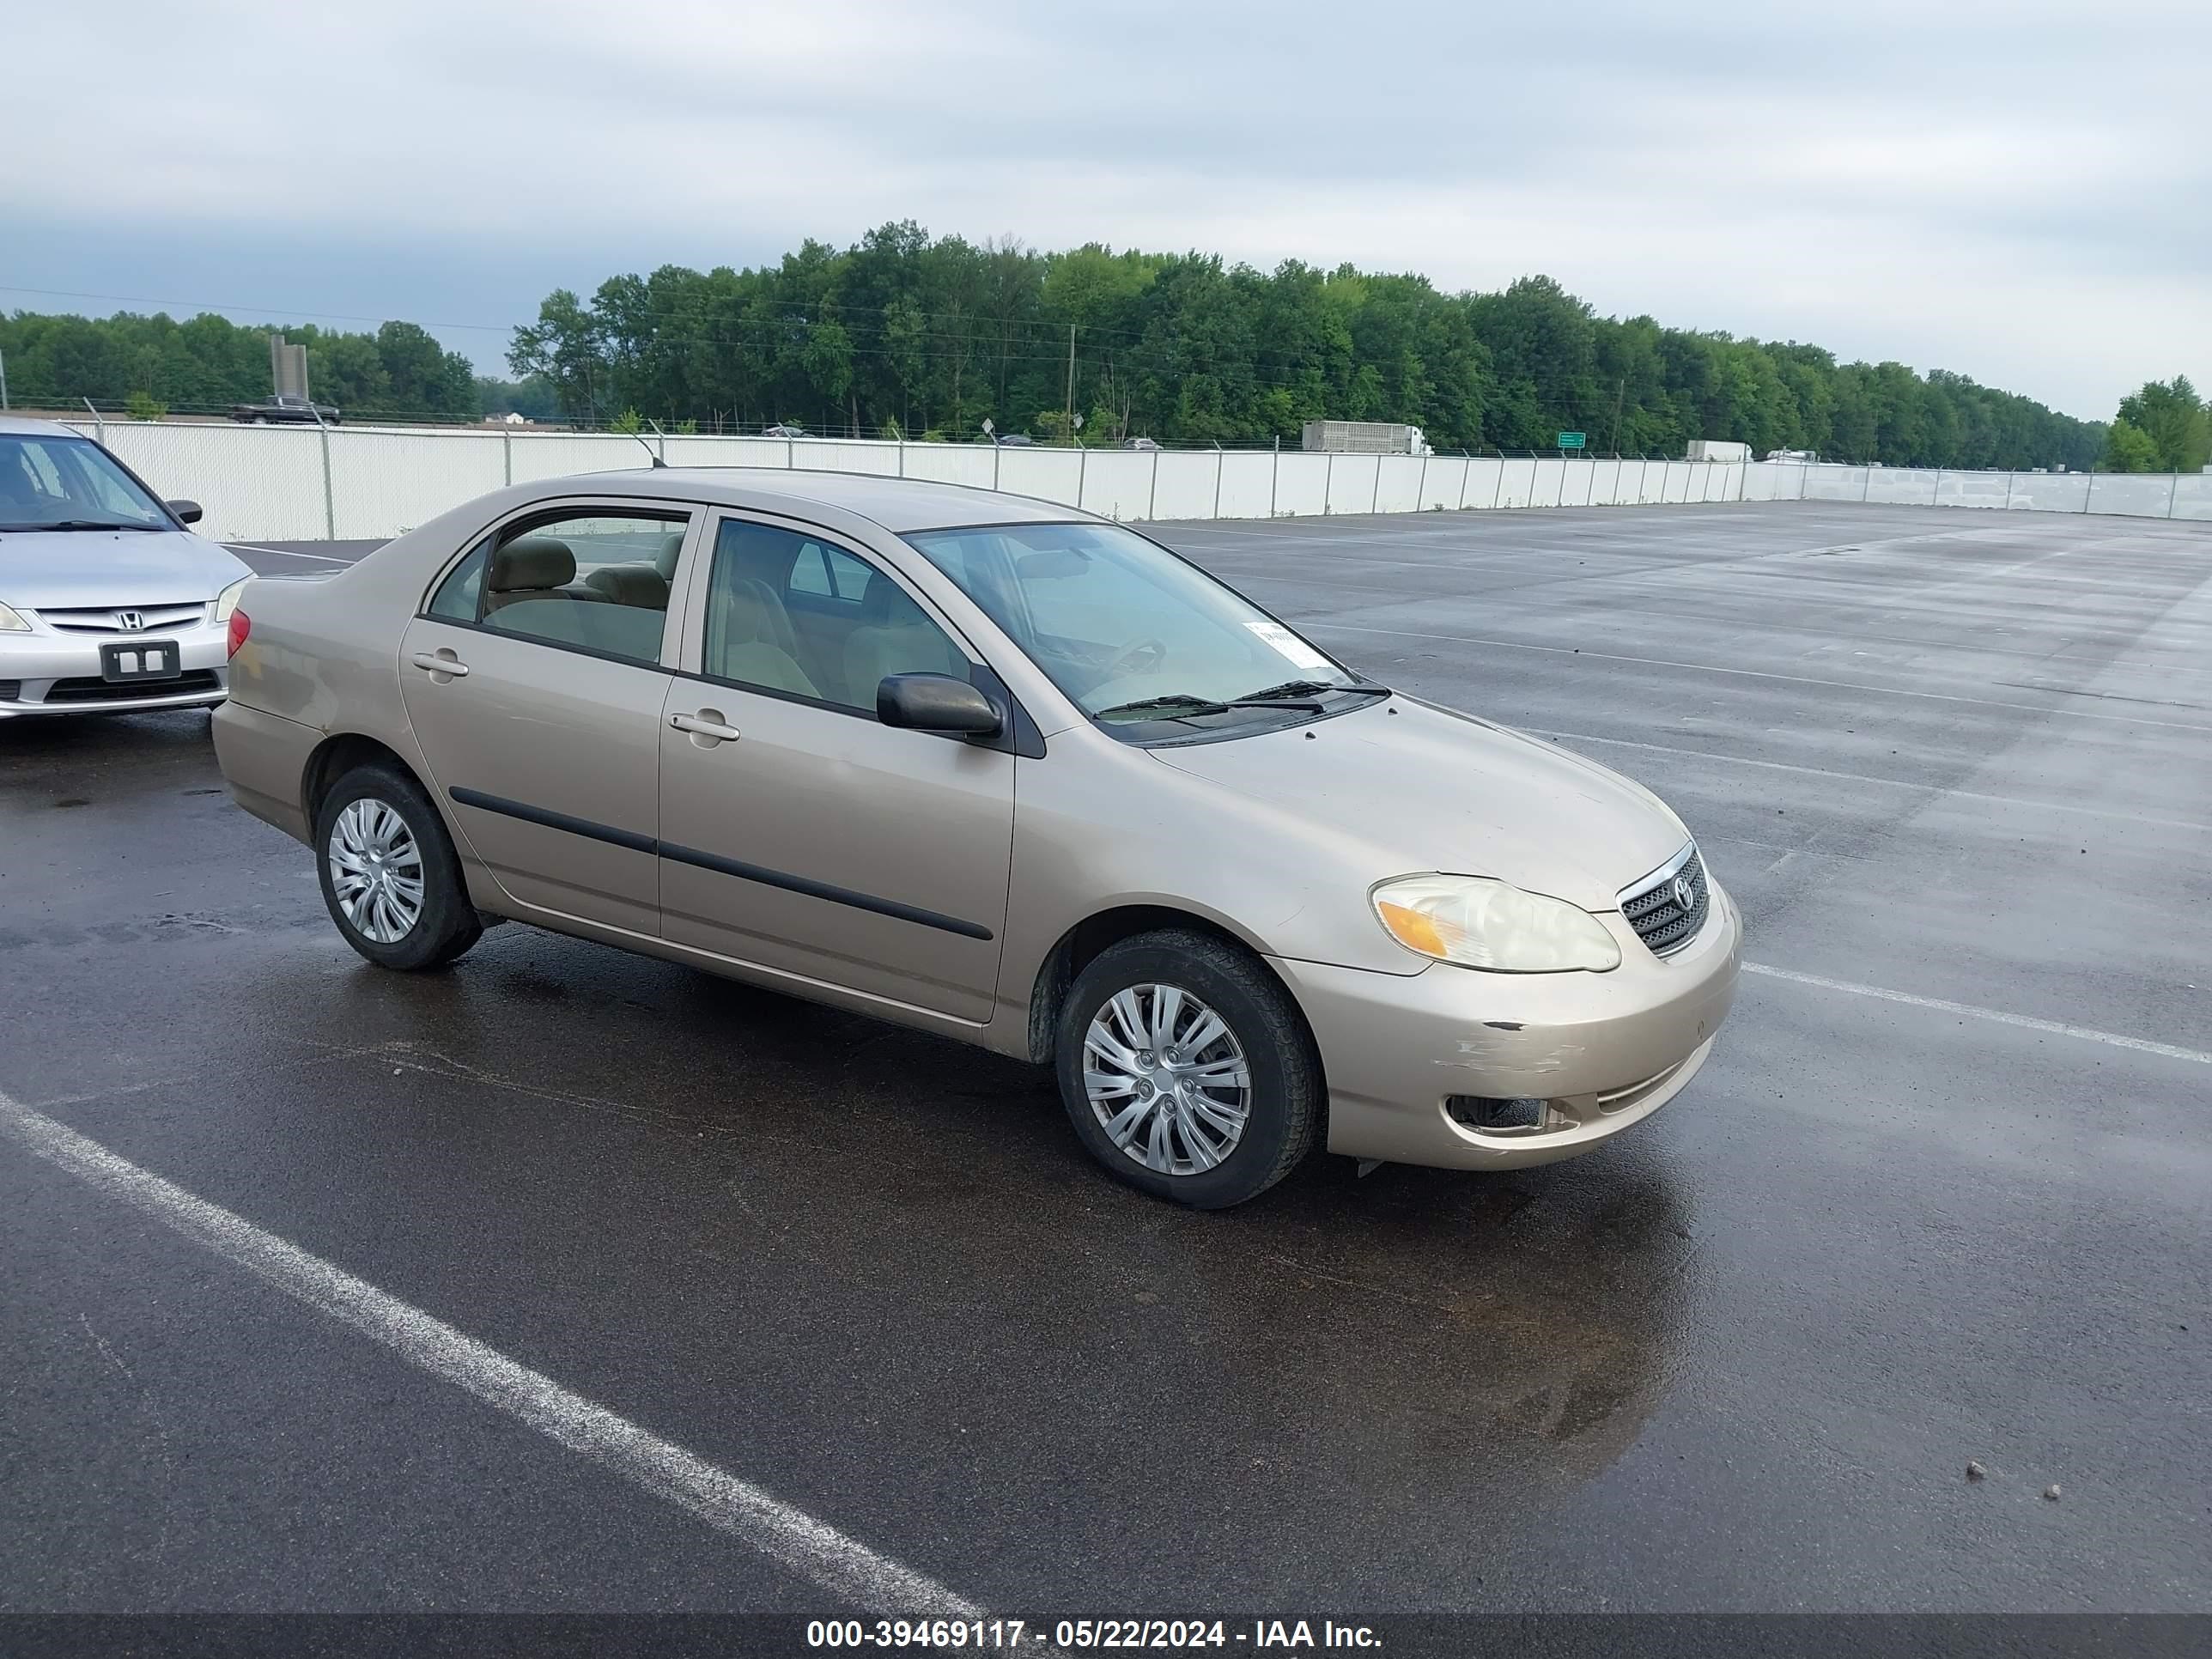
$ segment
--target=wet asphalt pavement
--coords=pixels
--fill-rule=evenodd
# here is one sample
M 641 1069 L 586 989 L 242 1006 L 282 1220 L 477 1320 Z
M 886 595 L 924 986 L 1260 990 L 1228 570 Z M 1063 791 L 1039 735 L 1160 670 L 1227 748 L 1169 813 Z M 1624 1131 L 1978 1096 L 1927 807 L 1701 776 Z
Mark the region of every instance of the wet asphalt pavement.
M 307 852 L 229 805 L 198 714 L 0 724 L 0 1091 L 999 1611 L 1030 1617 L 1510 1609 L 2197 1609 L 2212 1599 L 2212 528 L 2100 518 L 1790 504 L 1164 526 L 1163 537 L 1391 684 L 1536 731 L 1650 784 L 1682 814 L 1747 918 L 1748 977 L 1712 1063 L 1677 1103 L 1593 1157 L 1500 1177 L 1316 1161 L 1251 1206 L 1203 1216 L 1150 1202 L 1093 1173 L 1043 1073 L 973 1050 L 514 925 L 495 929 L 450 974 L 400 977 L 356 959 L 325 920 Z M 0 1138 L 0 1609 L 842 1609 L 823 1591 Z M 254 552 L 259 568 L 303 574 L 319 561 Z

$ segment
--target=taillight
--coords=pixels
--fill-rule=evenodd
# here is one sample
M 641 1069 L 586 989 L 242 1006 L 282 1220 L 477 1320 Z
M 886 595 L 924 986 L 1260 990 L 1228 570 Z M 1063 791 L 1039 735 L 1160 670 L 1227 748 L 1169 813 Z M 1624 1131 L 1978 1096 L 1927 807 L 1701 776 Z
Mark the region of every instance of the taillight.
M 248 638 L 251 631 L 250 618 L 242 609 L 234 609 L 228 620 L 227 640 L 227 655 L 228 659 L 234 659 Z

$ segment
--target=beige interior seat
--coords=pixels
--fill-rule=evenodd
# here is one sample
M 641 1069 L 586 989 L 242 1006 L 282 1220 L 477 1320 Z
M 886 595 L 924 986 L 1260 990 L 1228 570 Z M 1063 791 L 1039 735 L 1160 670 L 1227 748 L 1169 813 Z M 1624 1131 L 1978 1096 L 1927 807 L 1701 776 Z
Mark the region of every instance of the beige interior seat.
M 547 536 L 526 535 L 500 545 L 492 555 L 487 578 L 483 611 L 487 617 L 506 606 L 529 600 L 546 599 L 575 580 L 576 566 L 573 550 L 563 541 Z
M 760 581 L 743 579 L 725 587 L 716 597 L 708 644 L 707 669 L 718 677 L 794 695 L 819 698 L 821 693 L 783 641 L 791 639 L 789 619 L 773 594 Z
M 666 595 L 660 592 L 659 606 L 623 603 L 589 581 L 576 581 L 574 553 L 568 544 L 550 536 L 524 536 L 496 550 L 490 562 L 483 615 L 487 624 L 505 632 L 585 648 L 648 664 L 659 658 L 666 635 Z M 663 586 L 650 567 L 637 568 L 657 590 Z
M 890 674 L 931 672 L 967 679 L 971 668 L 966 658 L 895 583 L 879 573 L 872 574 L 861 599 L 865 622 L 848 636 L 844 650 L 844 667 L 848 702 L 853 706 L 873 709 L 879 681 Z
M 670 602 L 670 584 L 653 564 L 635 563 L 603 567 L 590 573 L 584 580 L 585 585 L 605 597 L 613 604 L 665 612 Z
M 653 564 L 665 582 L 672 582 L 685 538 L 685 532 L 680 529 L 670 532 L 662 538 Z
M 763 619 L 762 638 L 797 659 L 802 655 L 792 618 L 780 595 L 768 581 L 756 577 L 738 578 L 734 585 L 748 593 L 759 606 Z

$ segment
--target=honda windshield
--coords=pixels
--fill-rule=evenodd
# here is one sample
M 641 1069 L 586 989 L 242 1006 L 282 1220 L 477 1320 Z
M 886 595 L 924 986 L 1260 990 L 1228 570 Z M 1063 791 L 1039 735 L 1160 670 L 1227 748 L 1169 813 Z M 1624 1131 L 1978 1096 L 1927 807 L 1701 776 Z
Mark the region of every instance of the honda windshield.
M 0 432 L 0 532 L 47 529 L 95 529 L 165 530 L 173 527 L 167 512 L 98 445 L 80 437 Z

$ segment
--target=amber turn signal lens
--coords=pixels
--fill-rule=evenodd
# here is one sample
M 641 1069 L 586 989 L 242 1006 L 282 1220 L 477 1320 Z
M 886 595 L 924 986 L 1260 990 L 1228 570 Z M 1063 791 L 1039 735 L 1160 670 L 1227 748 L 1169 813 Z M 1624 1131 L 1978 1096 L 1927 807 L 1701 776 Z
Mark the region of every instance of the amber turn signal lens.
M 1378 901 L 1376 908 L 1383 922 L 1395 937 L 1412 949 L 1442 959 L 1450 954 L 1442 931 L 1432 918 L 1415 909 L 1385 901 Z

